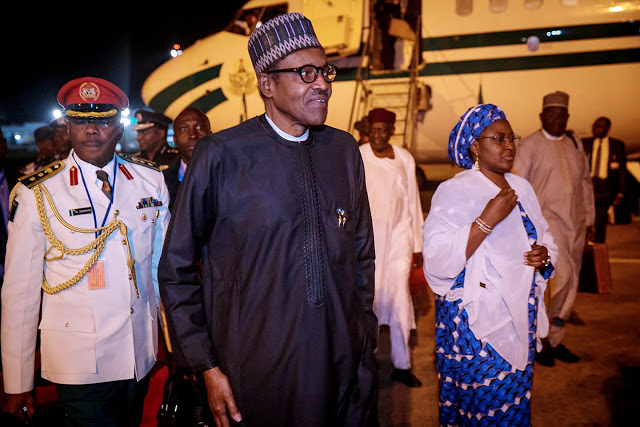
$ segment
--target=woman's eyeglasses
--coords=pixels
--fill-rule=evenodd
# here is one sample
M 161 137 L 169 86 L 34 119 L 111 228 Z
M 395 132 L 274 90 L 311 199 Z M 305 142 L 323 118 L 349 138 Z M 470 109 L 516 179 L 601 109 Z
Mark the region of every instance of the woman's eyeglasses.
M 506 141 L 508 141 L 512 143 L 521 141 L 521 136 L 511 136 L 499 135 L 495 135 L 493 136 L 479 136 L 475 138 L 478 139 L 492 139 L 496 142 L 502 144 Z

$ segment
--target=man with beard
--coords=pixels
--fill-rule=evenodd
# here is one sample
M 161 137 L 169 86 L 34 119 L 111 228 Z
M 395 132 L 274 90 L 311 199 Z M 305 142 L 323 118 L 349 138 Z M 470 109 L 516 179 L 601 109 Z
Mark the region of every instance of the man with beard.
M 570 317 L 578 289 L 580 272 L 586 236 L 594 234 L 595 210 L 594 195 L 589 166 L 582 142 L 573 132 L 567 131 L 569 94 L 559 91 L 546 95 L 543 99 L 543 107 L 540 117 L 542 128 L 523 139 L 518 147 L 513 169 L 515 173 L 527 179 L 533 187 L 539 200 L 544 218 L 548 221 L 550 231 L 558 247 L 558 259 L 555 265 L 555 272 L 550 282 L 551 295 L 548 310 L 550 329 L 547 339 L 543 340 L 543 350 L 536 355 L 536 362 L 545 366 L 555 366 L 555 358 L 566 363 L 576 363 L 581 359 L 562 344 L 565 332 L 565 325 Z
M 307 426 L 378 425 L 375 354 L 378 324 L 372 309 L 374 293 L 374 242 L 363 165 L 356 141 L 349 133 L 324 125 L 337 69 L 329 63 L 309 20 L 297 12 L 275 17 L 253 31 L 248 46 L 266 113 L 205 138 L 196 146 L 180 190 L 160 263 L 161 294 L 169 325 L 193 371 L 202 373 L 216 425 L 229 426 L 229 418 L 244 425 Z M 198 278 L 202 258 L 202 281 Z

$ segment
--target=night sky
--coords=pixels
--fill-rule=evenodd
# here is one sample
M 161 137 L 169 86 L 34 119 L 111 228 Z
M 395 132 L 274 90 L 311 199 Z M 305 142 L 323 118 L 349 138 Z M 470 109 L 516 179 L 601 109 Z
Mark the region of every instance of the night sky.
M 184 48 L 226 26 L 235 13 L 246 1 L 228 0 L 203 2 L 197 4 L 181 1 L 171 10 L 165 7 L 166 3 L 146 2 L 152 10 L 137 5 L 128 9 L 126 3 L 110 3 L 106 10 L 98 11 L 87 2 L 73 8 L 69 2 L 48 10 L 33 5 L 34 11 L 19 9 L 17 13 L 3 16 L 0 32 L 3 52 L 0 64 L 2 68 L 0 92 L 0 125 L 36 121 L 46 122 L 52 119 L 51 111 L 58 106 L 56 99 L 57 92 L 67 81 L 84 76 L 100 77 L 113 82 L 127 93 L 132 109 L 144 106 L 140 94 L 143 82 L 153 70 L 170 58 L 169 52 L 174 43 L 179 43 Z

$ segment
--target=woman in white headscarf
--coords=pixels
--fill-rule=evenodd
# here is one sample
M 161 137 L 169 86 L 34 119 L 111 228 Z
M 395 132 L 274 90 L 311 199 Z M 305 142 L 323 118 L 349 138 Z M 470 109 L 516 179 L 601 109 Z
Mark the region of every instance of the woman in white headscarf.
M 493 104 L 480 104 L 469 109 L 452 130 L 449 140 L 449 156 L 460 168 L 467 169 L 439 186 L 433 197 L 430 211 L 423 228 L 423 251 L 425 276 L 436 297 L 436 364 L 440 386 L 440 425 L 530 425 L 530 402 L 534 354 L 541 338 L 548 333 L 548 321 L 545 313 L 543 297 L 547 279 L 551 275 L 557 251 L 533 189 L 527 181 L 510 173 L 516 150 L 515 144 L 518 139 L 502 111 Z

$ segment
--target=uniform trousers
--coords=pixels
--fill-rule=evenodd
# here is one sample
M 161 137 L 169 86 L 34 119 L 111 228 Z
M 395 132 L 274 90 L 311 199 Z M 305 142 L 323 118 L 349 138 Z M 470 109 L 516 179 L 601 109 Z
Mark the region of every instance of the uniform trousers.
M 144 400 L 148 390 L 150 375 L 138 382 L 135 378 L 131 379 L 93 384 L 75 385 L 57 384 L 57 391 L 65 413 L 65 426 L 70 427 L 90 426 L 95 427 L 130 427 L 139 426 L 142 420 Z

